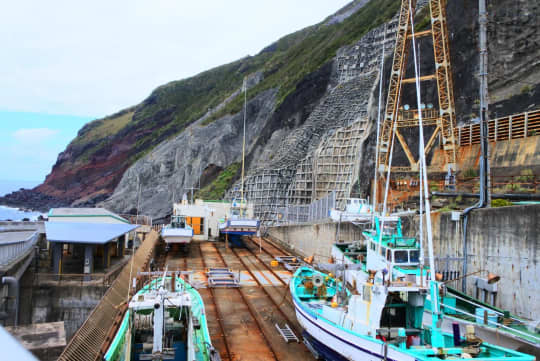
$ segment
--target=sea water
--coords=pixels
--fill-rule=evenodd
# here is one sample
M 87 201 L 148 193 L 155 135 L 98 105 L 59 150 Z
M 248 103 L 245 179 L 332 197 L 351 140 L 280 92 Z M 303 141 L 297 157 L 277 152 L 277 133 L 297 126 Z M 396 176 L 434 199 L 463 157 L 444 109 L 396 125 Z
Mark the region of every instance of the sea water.
M 0 205 L 0 221 L 10 220 L 15 221 L 20 221 L 27 217 L 30 220 L 36 220 L 43 213 L 31 211 L 25 211 L 15 208 L 8 207 Z

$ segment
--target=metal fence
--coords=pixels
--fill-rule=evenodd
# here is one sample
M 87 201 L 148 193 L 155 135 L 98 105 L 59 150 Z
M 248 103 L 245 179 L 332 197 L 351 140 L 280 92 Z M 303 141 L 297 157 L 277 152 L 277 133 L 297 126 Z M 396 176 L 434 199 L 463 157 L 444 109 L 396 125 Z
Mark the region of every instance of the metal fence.
M 37 243 L 40 235 L 36 232 L 28 238 L 20 240 L 5 241 L 0 243 L 0 268 L 8 268 L 12 263 L 16 262 L 27 255 Z
M 278 223 L 285 223 L 289 224 L 320 221 L 330 217 L 330 210 L 336 207 L 336 192 L 332 191 L 329 195 L 307 205 L 289 205 L 286 207 L 278 208 Z
M 144 225 L 148 225 L 151 226 L 153 221 L 151 216 L 144 215 L 143 215 L 121 214 L 120 216 L 125 219 L 129 221 L 132 224 Z

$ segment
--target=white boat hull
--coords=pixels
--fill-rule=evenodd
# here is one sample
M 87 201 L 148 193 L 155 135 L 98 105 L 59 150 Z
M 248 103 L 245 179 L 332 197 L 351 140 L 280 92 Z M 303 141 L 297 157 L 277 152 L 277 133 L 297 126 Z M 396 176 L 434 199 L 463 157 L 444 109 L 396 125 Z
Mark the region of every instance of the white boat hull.
M 193 231 L 189 229 L 162 229 L 162 237 L 167 244 L 187 244 L 191 242 L 193 237 Z
M 294 303 L 297 318 L 303 329 L 319 342 L 349 360 L 360 361 L 377 361 L 385 359 L 385 346 L 386 348 L 386 360 L 391 361 L 416 361 L 415 357 L 402 353 L 390 346 L 386 346 L 382 341 L 371 340 L 366 338 L 357 336 L 321 319 L 316 317 L 304 309 L 295 298 Z

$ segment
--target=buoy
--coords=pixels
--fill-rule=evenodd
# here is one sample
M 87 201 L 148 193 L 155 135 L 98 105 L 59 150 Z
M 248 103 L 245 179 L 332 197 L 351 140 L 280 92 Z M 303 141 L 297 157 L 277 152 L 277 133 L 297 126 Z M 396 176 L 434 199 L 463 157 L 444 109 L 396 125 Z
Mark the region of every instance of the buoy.
M 332 308 L 337 308 L 338 307 L 338 303 L 336 302 L 332 302 L 331 305 Z
M 271 263 L 270 263 L 272 267 L 277 267 L 279 264 L 280 263 L 276 260 L 272 260 Z

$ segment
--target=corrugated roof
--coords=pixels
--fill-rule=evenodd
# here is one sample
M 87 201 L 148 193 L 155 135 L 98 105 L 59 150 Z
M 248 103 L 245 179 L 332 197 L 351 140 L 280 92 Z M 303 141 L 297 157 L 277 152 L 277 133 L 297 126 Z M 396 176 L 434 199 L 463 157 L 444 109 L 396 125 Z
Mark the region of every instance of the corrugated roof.
M 126 224 L 85 223 L 63 222 L 45 222 L 45 227 L 47 240 L 51 242 L 76 243 L 91 244 L 104 244 L 114 239 L 139 227 L 138 225 Z
M 116 214 L 104 208 L 51 208 L 48 214 L 48 217 L 111 217 L 126 223 L 130 223 L 127 220 Z

